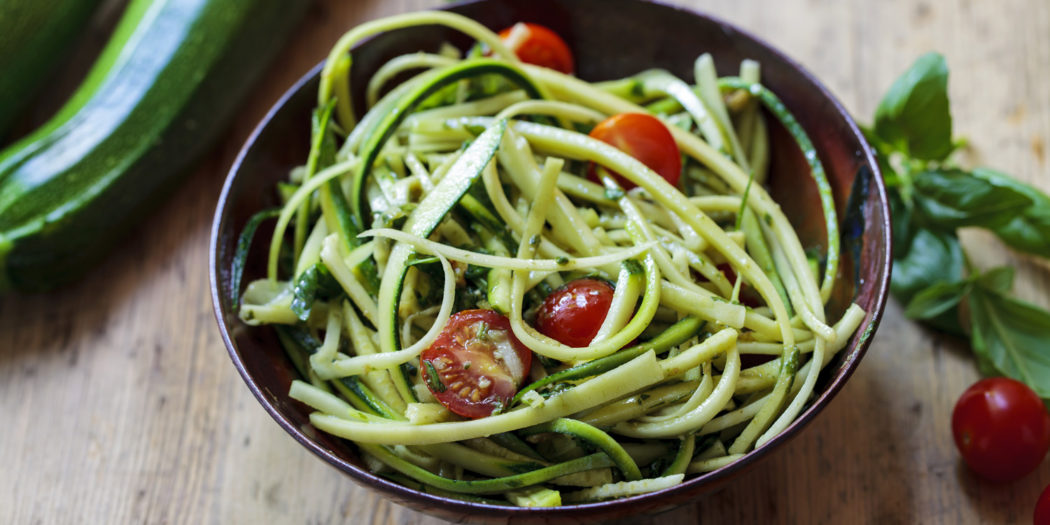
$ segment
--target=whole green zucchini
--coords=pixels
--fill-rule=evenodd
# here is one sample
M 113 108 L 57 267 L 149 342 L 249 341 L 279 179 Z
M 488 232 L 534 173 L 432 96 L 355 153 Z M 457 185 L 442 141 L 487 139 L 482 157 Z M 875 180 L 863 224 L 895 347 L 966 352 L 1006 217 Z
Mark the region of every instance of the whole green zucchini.
M 70 49 L 70 44 L 83 29 L 100 0 L 0 0 L 0 139 L 6 134 L 15 118 L 24 109 L 47 78 Z
M 309 2 L 281 0 L 132 0 L 114 35 L 82 87 L 52 121 L 35 133 L 0 154 L 0 290 L 38 291 L 52 288 L 76 278 L 105 254 L 153 203 L 161 191 L 170 187 L 222 133 L 239 104 L 305 10 Z

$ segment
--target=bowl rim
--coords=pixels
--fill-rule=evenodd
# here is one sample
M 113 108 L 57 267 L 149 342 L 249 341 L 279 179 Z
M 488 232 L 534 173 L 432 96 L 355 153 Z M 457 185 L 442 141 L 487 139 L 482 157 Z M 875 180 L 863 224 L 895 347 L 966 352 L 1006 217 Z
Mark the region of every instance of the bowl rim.
M 520 507 L 488 504 L 448 498 L 416 490 L 375 475 L 346 461 L 311 439 L 271 403 L 249 373 L 226 326 L 219 275 L 219 246 L 228 208 L 229 194 L 245 160 L 253 146 L 282 108 L 319 74 L 325 62 L 324 58 L 292 84 L 281 96 L 253 129 L 238 153 L 226 177 L 218 200 L 209 238 L 209 279 L 213 311 L 228 355 L 246 385 L 268 414 L 290 435 L 308 450 L 359 483 L 375 489 L 401 503 L 411 500 L 437 505 L 448 511 L 461 512 L 477 512 L 489 516 L 517 516 L 541 514 L 546 517 L 579 517 L 597 510 L 612 514 L 617 510 L 628 511 L 631 506 L 668 497 L 678 500 L 690 500 L 702 493 L 700 487 L 709 484 L 716 485 L 751 467 L 781 445 L 796 436 L 834 398 L 853 374 L 869 347 L 874 333 L 881 322 L 888 296 L 892 258 L 892 229 L 886 188 L 873 152 L 853 118 L 841 103 L 820 80 L 802 65 L 763 39 L 719 17 L 691 8 L 672 4 L 664 0 L 627 0 L 673 10 L 690 17 L 704 19 L 726 32 L 734 33 L 757 44 L 809 82 L 845 123 L 851 135 L 861 147 L 860 164 L 870 170 L 871 187 L 883 214 L 881 242 L 887 247 L 886 256 L 876 268 L 879 280 L 872 294 L 872 308 L 869 321 L 857 329 L 864 330 L 855 344 L 844 348 L 841 370 L 785 429 L 738 460 L 716 470 L 690 478 L 675 486 L 652 492 L 618 499 L 553 507 Z M 464 0 L 429 10 L 453 11 L 460 7 L 485 3 L 492 0 Z

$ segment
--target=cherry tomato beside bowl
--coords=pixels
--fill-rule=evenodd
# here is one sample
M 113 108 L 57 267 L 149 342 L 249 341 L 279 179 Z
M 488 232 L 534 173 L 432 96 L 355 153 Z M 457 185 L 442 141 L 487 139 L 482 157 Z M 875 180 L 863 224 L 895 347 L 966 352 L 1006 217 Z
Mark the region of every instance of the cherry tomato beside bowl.
M 662 177 L 673 186 L 677 186 L 681 172 L 681 154 L 670 132 L 660 120 L 650 115 L 642 113 L 623 113 L 611 117 L 601 122 L 590 132 L 590 136 L 613 146 L 637 159 Z M 637 186 L 618 173 L 612 172 L 622 188 L 626 190 Z M 599 182 L 596 165 L 592 164 L 589 169 L 588 176 L 592 181 Z
M 1018 381 L 1003 376 L 980 380 L 966 390 L 958 400 L 952 414 L 952 429 L 955 442 L 964 460 L 973 471 L 990 481 L 1003 482 L 1019 479 L 1034 470 L 1042 461 L 1050 445 L 1050 418 L 1042 401 L 1029 387 Z
M 1050 486 L 1047 486 L 1040 495 L 1037 501 L 1034 512 L 1033 521 L 1034 525 L 1050 525 Z
M 580 278 L 572 281 L 556 290 L 545 299 L 537 312 L 536 327 L 539 332 L 568 346 L 576 348 L 587 346 L 598 332 L 609 311 L 614 293 L 613 286 L 606 281 L 590 278 Z
M 501 39 L 513 51 L 522 62 L 549 68 L 567 74 L 572 74 L 574 70 L 574 61 L 572 53 L 564 40 L 553 31 L 539 24 L 519 22 L 513 26 L 505 29 L 498 34 Z
M 431 346 L 422 352 L 420 359 L 420 372 L 428 388 L 440 403 L 456 414 L 470 418 L 488 417 L 498 408 L 505 407 L 529 372 L 533 353 L 514 336 L 507 318 L 495 311 L 478 309 L 458 312 L 451 316 L 444 329 Z

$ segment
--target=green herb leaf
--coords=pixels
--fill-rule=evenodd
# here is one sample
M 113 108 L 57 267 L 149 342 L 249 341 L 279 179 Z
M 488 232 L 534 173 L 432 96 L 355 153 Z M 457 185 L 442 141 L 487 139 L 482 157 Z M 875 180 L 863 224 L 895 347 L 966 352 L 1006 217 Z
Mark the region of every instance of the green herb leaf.
M 911 319 L 924 320 L 934 319 L 956 308 L 962 299 L 969 291 L 971 284 L 968 280 L 952 282 L 943 282 L 935 284 L 918 292 L 907 305 L 905 312 L 905 316 Z
M 476 329 L 475 336 L 477 340 L 482 341 L 486 341 L 489 339 L 490 333 L 489 335 L 490 328 L 489 324 L 485 322 L 479 322 Z
M 953 149 L 951 138 L 952 123 L 947 88 L 948 70 L 944 57 L 936 53 L 927 53 L 921 57 L 900 77 L 896 80 L 880 103 L 876 111 L 874 131 L 881 140 L 900 152 L 920 160 L 943 160 Z
M 440 393 L 445 391 L 446 387 L 442 381 L 438 372 L 430 361 L 423 361 L 424 371 L 424 379 L 432 391 Z
M 235 311 L 239 309 L 240 304 L 241 282 L 254 235 L 260 224 L 264 221 L 279 216 L 281 208 L 270 208 L 256 213 L 246 222 L 238 239 L 234 256 L 231 266 L 231 272 L 229 294 L 229 301 Z
M 626 259 L 621 262 L 621 267 L 628 271 L 632 275 L 644 275 L 645 271 L 642 265 L 639 261 L 632 259 Z
M 1008 293 L 1012 290 L 1015 271 L 1013 267 L 1007 266 L 1000 266 L 984 272 L 976 278 L 977 283 L 984 288 L 1000 293 Z
M 937 283 L 961 281 L 963 276 L 964 258 L 957 238 L 953 233 L 937 232 L 921 228 L 916 230 L 909 243 L 907 251 L 894 260 L 893 270 L 891 278 L 891 291 L 905 304 L 909 303 L 918 292 Z
M 982 370 L 987 375 L 1003 375 L 1022 381 L 1033 389 L 1042 399 L 1050 398 L 1050 312 L 1031 304 L 1007 296 L 993 289 L 977 286 L 970 295 L 971 326 L 972 330 L 971 343 Z
M 919 317 L 929 326 L 952 334 L 961 335 L 965 333 L 960 323 L 957 307 L 958 301 L 953 302 L 947 291 L 939 288 L 923 298 L 914 306 L 910 305 L 925 290 L 941 284 L 953 285 L 963 281 L 964 257 L 959 241 L 953 233 L 916 228 L 908 242 L 906 251 L 894 260 L 891 278 L 891 291 L 900 302 L 910 308 L 913 316 Z
M 1029 198 L 1032 204 L 1022 210 L 1016 210 L 1013 218 L 993 230 L 1006 244 L 1020 251 L 1044 257 L 1050 258 L 1050 197 L 1030 185 L 1021 182 L 1007 175 L 990 169 L 980 168 L 973 171 L 973 176 L 996 185 L 1009 188 Z
M 915 204 L 929 227 L 952 229 L 969 226 L 979 226 L 994 230 L 1008 224 L 1021 211 L 1033 204 L 1031 198 L 1009 186 L 956 169 L 923 172 L 914 177 Z
M 345 293 L 338 282 L 323 263 L 319 262 L 303 272 L 296 281 L 293 291 L 293 298 L 290 307 L 301 321 L 305 321 L 309 318 L 316 301 L 326 301 L 342 297 Z
M 892 231 L 893 252 L 898 258 L 909 251 L 916 228 L 913 226 L 912 215 L 912 209 L 906 205 L 904 200 L 898 188 L 888 187 L 887 192 L 892 219 L 891 227 Z
M 1050 197 L 1033 187 L 998 172 L 985 169 L 966 171 L 943 163 L 956 145 L 951 142 L 951 117 L 947 91 L 948 70 L 942 56 L 932 53 L 923 56 L 895 82 L 877 109 L 874 126 L 863 131 L 875 151 L 887 187 L 893 221 L 894 261 L 890 290 L 906 306 L 905 314 L 930 326 L 962 335 L 959 319 L 962 303 L 969 306 L 970 341 L 980 370 L 986 375 L 1005 375 L 1024 382 L 1045 399 L 1050 399 L 1050 311 L 1006 295 L 1013 287 L 1014 269 L 1006 266 L 963 277 L 966 260 L 956 234 L 956 228 L 976 226 L 990 230 L 1009 246 L 1021 251 L 1050 258 Z

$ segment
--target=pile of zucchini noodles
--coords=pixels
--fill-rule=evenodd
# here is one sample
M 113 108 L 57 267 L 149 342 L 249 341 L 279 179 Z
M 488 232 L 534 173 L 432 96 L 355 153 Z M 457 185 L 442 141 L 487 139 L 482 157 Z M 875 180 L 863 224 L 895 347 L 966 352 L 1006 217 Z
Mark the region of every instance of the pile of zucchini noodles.
M 710 55 L 697 58 L 693 86 L 660 69 L 597 84 L 518 61 L 494 33 L 470 19 L 441 11 L 382 18 L 351 30 L 335 46 L 323 70 L 309 158 L 279 187 L 284 207 L 259 213 L 244 230 L 248 241 L 260 220 L 278 217 L 269 250 L 268 276 L 247 285 L 238 313 L 246 324 L 272 324 L 303 379 L 292 382 L 290 396 L 317 410 L 309 418 L 317 429 L 354 441 L 370 470 L 407 486 L 448 497 L 506 505 L 551 506 L 628 496 L 674 486 L 686 477 L 726 466 L 779 433 L 806 407 L 820 371 L 845 344 L 865 314 L 854 304 L 834 323 L 824 315 L 838 266 L 837 220 L 825 174 L 805 133 L 774 95 L 759 84 L 759 64 L 744 60 L 738 77 L 717 78 Z M 497 414 L 471 421 L 454 415 L 433 399 L 418 374 L 419 353 L 431 344 L 454 311 L 491 307 L 508 315 L 514 335 L 535 354 L 533 369 L 516 397 Z M 763 106 L 796 138 L 810 165 L 822 199 L 829 246 L 822 258 L 807 254 L 788 220 L 762 186 L 769 162 Z M 537 332 L 530 324 L 535 308 L 550 291 L 579 276 L 597 276 L 616 283 L 612 307 L 598 336 L 587 348 L 570 348 Z M 367 83 L 368 112 L 357 118 L 350 103 L 350 47 L 377 32 L 429 24 L 446 24 L 479 42 L 465 54 L 453 49 L 400 56 L 383 65 Z M 622 112 L 651 112 L 666 123 L 684 157 L 682 180 L 675 188 L 634 158 L 585 134 L 598 121 Z M 621 174 L 638 186 L 625 192 L 607 175 L 602 186 L 585 178 L 589 162 Z M 742 368 L 741 355 L 768 356 L 761 364 Z M 740 304 L 742 289 L 758 299 L 759 307 Z M 717 266 L 726 264 L 739 276 L 731 281 Z

